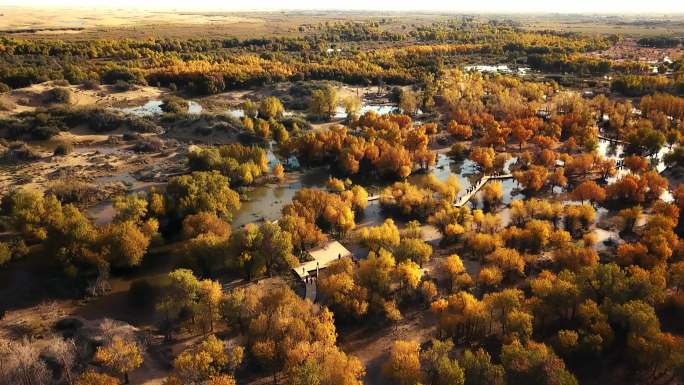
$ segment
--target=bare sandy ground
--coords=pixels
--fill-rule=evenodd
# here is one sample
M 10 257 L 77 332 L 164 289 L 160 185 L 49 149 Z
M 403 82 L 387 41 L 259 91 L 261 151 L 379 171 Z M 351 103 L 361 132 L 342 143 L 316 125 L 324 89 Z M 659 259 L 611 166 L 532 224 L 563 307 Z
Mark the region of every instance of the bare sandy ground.
M 50 7 L 36 8 L 24 7 L 0 6 L 0 30 L 9 30 L 36 29 L 44 28 L 59 29 L 72 29 L 70 33 L 78 33 L 81 28 L 130 26 L 141 24 L 198 24 L 219 23 L 223 24 L 246 23 L 263 23 L 262 19 L 219 13 L 203 13 L 134 9 L 83 7 L 64 8 Z M 57 33 L 62 33 L 66 31 L 48 31 L 39 31 L 44 34 Z
M 284 82 L 267 87 L 263 87 L 258 89 L 240 90 L 229 91 L 213 95 L 202 97 L 198 101 L 207 111 L 218 112 L 218 111 L 233 108 L 238 108 L 243 101 L 248 100 L 259 100 L 276 94 L 275 89 L 282 91 L 292 83 Z M 378 87 L 358 87 L 346 85 L 337 86 L 338 96 L 341 100 L 351 96 L 356 96 L 362 99 L 371 99 L 378 90 Z
M 382 365 L 386 360 L 394 343 L 399 340 L 415 341 L 423 344 L 436 335 L 436 327 L 431 314 L 425 311 L 413 311 L 404 314 L 404 319 L 393 326 L 389 326 L 376 331 L 362 329 L 348 334 L 340 340 L 339 344 L 343 351 L 359 358 L 366 368 L 366 377 L 364 383 L 378 384 L 385 383 L 382 371 Z
M 73 99 L 71 105 L 75 107 L 86 107 L 90 106 L 105 107 L 123 107 L 140 105 L 150 100 L 161 98 L 165 92 L 163 89 L 148 86 L 136 87 L 135 89 L 123 92 L 117 92 L 110 86 L 103 86 L 98 90 L 88 90 L 76 85 L 64 86 L 72 91 Z M 25 111 L 32 111 L 39 107 L 43 107 L 47 106 L 45 100 L 44 93 L 49 90 L 55 87 L 61 87 L 52 82 L 45 82 L 24 88 L 16 89 L 4 94 L 0 94 L 0 99 L 9 103 L 14 108 L 4 111 L 0 111 L 0 116 L 5 116 L 14 114 Z

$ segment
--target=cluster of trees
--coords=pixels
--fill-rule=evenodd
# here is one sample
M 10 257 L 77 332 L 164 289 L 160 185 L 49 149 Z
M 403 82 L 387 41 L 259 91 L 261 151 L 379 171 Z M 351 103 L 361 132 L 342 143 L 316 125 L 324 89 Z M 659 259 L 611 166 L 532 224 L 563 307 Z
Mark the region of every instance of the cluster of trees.
M 11 230 L 16 232 L 15 240 L 8 244 L 3 243 L 0 247 L 3 262 L 9 260 L 8 256 L 19 257 L 29 252 L 27 246 L 37 246 L 36 252 L 49 256 L 60 266 L 68 277 L 84 279 L 90 283 L 89 290 L 99 293 L 106 289 L 106 282 L 110 268 L 128 268 L 140 265 L 152 244 L 161 242 L 160 223 L 170 231 L 189 216 L 201 213 L 208 215 L 189 222 L 197 233 L 208 227 L 214 229 L 217 222 L 229 222 L 233 214 L 240 206 L 239 195 L 229 187 L 228 179 L 217 172 L 195 172 L 191 174 L 172 178 L 164 191 L 152 190 L 147 193 L 118 196 L 113 199 L 114 215 L 112 222 L 103 226 L 97 226 L 80 210 L 73 204 L 62 203 L 55 195 L 20 189 L 13 190 L 2 198 L 2 214 Z
M 103 227 L 97 227 L 74 204 L 63 204 L 54 196 L 26 190 L 16 190 L 5 196 L 2 201 L 3 214 L 8 218 L 11 228 L 17 231 L 22 240 L 29 244 L 41 243 L 42 252 L 60 262 L 68 275 L 75 276 L 80 272 L 93 273 L 106 276 L 109 266 L 118 267 L 138 266 L 157 233 L 159 225 L 158 219 L 148 214 L 148 201 L 135 195 L 120 199 L 115 202 L 116 215 L 112 223 Z
M 244 116 L 241 120 L 241 127 L 245 133 L 261 140 L 268 140 L 272 139 L 279 143 L 287 142 L 289 140 L 291 133 L 296 134 L 299 132 L 301 124 L 306 122 L 283 118 L 285 108 L 281 100 L 276 97 L 270 96 L 258 102 L 248 100 L 242 103 L 241 106 Z
M 672 93 L 680 91 L 682 88 L 680 82 L 660 75 L 646 76 L 648 75 L 626 75 L 615 78 L 611 83 L 611 90 L 622 94 L 626 96 L 640 96 L 657 93 L 658 92 L 668 92 Z
M 227 221 L 231 221 L 233 216 L 241 206 L 239 194 L 230 188 L 229 179 L 216 171 L 197 171 L 190 174 L 171 178 L 164 191 L 163 198 L 159 198 L 159 205 L 164 211 L 169 219 L 180 223 L 186 216 L 203 212 L 212 213 Z M 153 192 L 149 196 L 151 200 L 156 200 L 159 193 Z
M 392 178 L 404 178 L 411 174 L 415 167 L 425 169 L 434 164 L 437 157 L 429 148 L 430 135 L 435 133 L 436 125 L 423 125 L 416 127 L 412 126 L 410 117 L 403 115 L 379 115 L 371 110 L 359 118 L 358 126 L 363 135 L 356 135 L 347 128 L 340 126 L 306 133 L 294 139 L 288 149 L 298 155 L 299 159 L 307 164 L 333 164 L 342 172 L 348 175 L 363 173 L 373 173 Z
M 553 83 L 524 82 L 513 77 L 484 75 L 477 73 L 464 73 L 457 71 L 450 71 L 443 75 L 436 93 L 440 102 L 438 107 L 447 113 L 445 117 L 451 120 L 446 129 L 458 139 L 465 140 L 472 139 L 476 147 L 490 147 L 491 150 L 481 149 L 476 152 L 480 165 L 489 168 L 495 166 L 494 159 L 496 155 L 492 150 L 506 150 L 512 143 L 516 143 L 519 151 L 532 146 L 540 151 L 555 149 L 558 142 L 571 140 L 569 147 L 575 152 L 580 146 L 591 151 L 598 142 L 598 133 L 594 108 L 578 94 L 565 92 L 556 92 Z M 506 160 L 502 157 L 499 162 Z
M 201 205 L 191 212 L 187 212 L 182 222 L 183 234 L 187 240 L 183 246 L 182 251 L 188 265 L 204 276 L 211 276 L 226 269 L 241 275 L 248 279 L 287 272 L 298 265 L 305 255 L 305 251 L 321 244 L 328 239 L 327 232 L 344 234 L 354 229 L 356 215 L 365 209 L 368 203 L 368 195 L 363 187 L 346 184 L 340 181 L 341 185 L 333 192 L 316 189 L 301 189 L 295 195 L 292 202 L 282 209 L 283 216 L 276 222 L 265 222 L 258 224 L 248 224 L 231 232 L 229 219 L 221 209 L 208 210 L 209 206 Z M 223 193 L 219 192 L 206 199 L 220 199 Z M 216 204 L 226 204 L 217 200 Z
M 527 297 L 520 289 L 506 289 L 490 292 L 479 298 L 464 290 L 432 302 L 431 308 L 437 317 L 440 335 L 458 342 L 475 343 L 493 335 L 502 342 L 501 364 L 505 370 L 509 383 L 577 383 L 553 350 L 572 364 L 586 365 L 587 361 L 598 359 L 617 352 L 640 369 L 654 373 L 676 375 L 681 363 L 678 357 L 684 347 L 681 337 L 661 331 L 655 308 L 665 300 L 667 289 L 666 281 L 667 273 L 663 268 L 646 269 L 635 266 L 622 268 L 615 264 L 595 264 L 554 273 L 546 270 L 530 280 L 531 297 Z M 534 369 L 534 365 L 522 365 L 519 361 L 532 352 L 524 353 L 528 349 L 536 352 L 535 365 L 553 365 L 545 370 Z M 535 335 L 554 336 L 548 339 L 550 346 L 532 340 Z M 546 363 L 537 354 L 545 351 L 549 357 Z
M 219 171 L 222 175 L 227 176 L 233 185 L 247 185 L 251 184 L 264 173 L 269 171 L 268 158 L 265 150 L 256 146 L 246 146 L 239 144 L 226 144 L 228 145 L 217 146 L 197 147 L 188 153 L 188 164 L 191 171 L 210 171 L 214 170 Z
M 511 203 L 510 216 L 511 222 L 509 226 L 503 228 L 501 217 L 495 213 L 486 213 L 481 210 L 472 210 L 467 207 L 446 207 L 429 216 L 429 220 L 442 234 L 448 242 L 461 241 L 466 248 L 468 254 L 475 258 L 492 263 L 490 267 L 502 270 L 503 274 L 496 274 L 503 279 L 505 273 L 515 271 L 521 276 L 525 276 L 526 260 L 525 254 L 537 254 L 544 251 L 557 250 L 560 259 L 568 257 L 563 253 L 573 246 L 583 246 L 593 256 L 585 263 L 595 263 L 597 259 L 596 253 L 589 250 L 593 244 L 586 235 L 596 218 L 596 210 L 589 204 L 563 206 L 557 203 L 536 199 L 532 199 L 524 201 L 515 200 Z M 498 248 L 505 248 L 500 253 Z
M 210 335 L 198 345 L 191 347 L 183 351 L 173 362 L 173 370 L 171 375 L 165 380 L 164 384 L 171 385 L 194 384 L 225 385 L 234 385 L 236 382 L 234 374 L 235 370 L 242 364 L 244 357 L 244 348 L 240 346 L 230 347 L 223 341 L 217 338 L 213 335 Z
M 669 94 L 657 93 L 642 97 L 639 102 L 639 106 L 642 110 L 637 110 L 629 100 L 623 102 L 612 100 L 602 95 L 593 98 L 591 104 L 598 112 L 600 123 L 607 132 L 628 142 L 627 151 L 634 154 L 651 155 L 656 154 L 665 143 L 674 144 L 680 140 L 681 131 L 682 98 Z
M 682 43 L 682 39 L 676 37 L 660 36 L 656 36 L 652 37 L 643 37 L 638 40 L 638 44 L 645 47 L 664 48 L 673 48 L 678 46 Z
M 681 120 L 684 119 L 684 98 L 668 94 L 656 93 L 657 94 L 645 96 L 639 100 L 639 106 L 643 113 L 648 116 L 658 116 L 658 113 L 662 113 L 675 119 Z
M 491 355 L 481 348 L 477 350 L 466 349 L 458 359 L 453 359 L 454 343 L 450 340 L 433 339 L 428 347 L 423 350 L 417 342 L 402 340 L 396 341 L 391 348 L 390 354 L 383 367 L 387 379 L 402 385 L 428 384 L 435 385 L 465 385 L 488 384 L 496 385 L 507 384 L 524 384 L 528 383 L 573 385 L 578 383 L 576 379 L 565 366 L 563 360 L 555 354 L 552 348 L 544 344 L 531 341 L 521 341 L 517 339 L 502 347 L 500 364 L 493 362 Z
M 394 246 L 397 250 L 394 254 L 382 247 L 369 253 L 368 257 L 357 264 L 348 257 L 336 261 L 323 272 L 318 279 L 318 291 L 323 303 L 333 311 L 338 319 L 343 321 L 370 320 L 389 322 L 396 322 L 404 318 L 398 306 L 402 303 L 413 303 L 433 298 L 437 293 L 437 288 L 433 282 L 421 279 L 423 274 L 419 265 L 404 254 L 411 254 L 412 245 L 402 240 L 405 244 Z M 398 260 L 399 257 L 407 259 Z
M 564 205 L 558 202 L 533 199 L 511 203 L 511 226 L 502 229 L 495 215 L 467 209 L 449 209 L 469 221 L 462 240 L 464 249 L 486 262 L 475 279 L 471 278 L 459 256 L 454 254 L 441 260 L 438 275 L 428 278 L 421 274 L 419 264 L 431 252 L 408 234 L 416 234 L 417 223 L 409 226 L 403 235 L 390 219 L 381 226 L 361 229 L 355 239 L 372 250 L 368 259 L 355 263 L 350 259 L 342 259 L 321 273 L 318 284 L 322 302 L 331 308 L 341 320 L 355 320 L 371 316 L 396 322 L 401 313 L 398 306 L 410 300 L 432 301 L 431 308 L 437 318 L 439 341 L 434 341 L 426 349 L 412 341 L 399 341 L 394 346 L 383 368 L 388 379 L 404 384 L 431 383 L 497 383 L 578 383 L 563 361 L 572 367 L 617 354 L 640 370 L 662 376 L 676 376 L 681 365 L 680 357 L 684 344 L 680 336 L 662 331 L 656 312 L 673 293 L 667 288 L 679 285 L 676 264 L 669 267 L 668 260 L 677 252 L 679 241 L 674 231 L 680 215 L 676 205 L 660 202 L 653 207 L 654 214 L 639 232 L 639 242 L 622 244 L 616 251 L 614 263 L 600 263 L 590 228 L 597 214 L 591 205 Z M 545 250 L 551 250 L 553 268 L 531 276 L 527 281 L 528 293 L 518 289 L 499 289 L 503 282 L 517 282 L 529 272 L 528 263 Z M 500 341 L 502 352 L 496 363 L 483 351 L 467 351 L 454 360 L 453 343 L 477 344 L 492 337 Z M 440 287 L 450 294 L 440 298 Z M 544 342 L 535 342 L 536 337 L 545 338 Z
M 250 224 L 231 232 L 229 225 L 211 213 L 201 213 L 196 215 L 186 217 L 184 224 L 184 234 L 189 238 L 183 248 L 183 252 L 187 259 L 187 263 L 204 276 L 211 276 L 224 269 L 228 269 L 249 279 L 288 271 L 299 264 L 299 260 L 293 253 L 293 235 L 276 224 L 267 222 L 260 224 Z
M 447 207 L 453 204 L 461 188 L 459 181 L 455 176 L 451 176 L 444 181 L 437 178 L 434 174 L 430 174 L 425 179 L 422 186 L 415 185 L 409 182 L 397 182 L 383 190 L 380 197 L 380 203 L 385 210 L 398 214 L 404 217 L 415 219 L 424 219 L 432 213 L 443 207 Z
M 527 63 L 531 68 L 542 71 L 556 73 L 570 73 L 580 75 L 604 75 L 612 72 L 616 72 L 624 74 L 642 74 L 647 73 L 650 69 L 649 64 L 633 61 L 614 61 L 606 59 L 595 58 L 579 54 L 568 55 L 550 54 L 538 55 L 540 54 L 535 54 L 527 56 Z
M 651 202 L 661 197 L 664 192 L 668 189 L 669 184 L 668 180 L 655 171 L 649 171 L 640 175 L 636 174 L 629 174 L 622 177 L 607 186 L 605 190 L 607 199 L 614 202 L 620 202 L 623 204 L 640 204 L 646 202 Z
M 97 327 L 101 332 L 100 344 L 95 350 L 81 343 L 75 338 L 64 338 L 56 336 L 44 341 L 26 339 L 15 341 L 0 339 L 0 355 L 4 363 L 0 367 L 0 378 L 7 383 L 22 385 L 43 385 L 55 383 L 67 383 L 79 385 L 117 385 L 122 383 L 129 384 L 128 374 L 142 365 L 144 348 L 135 334 L 123 329 L 114 321 L 105 318 Z M 82 372 L 83 360 L 87 362 L 93 361 L 102 371 L 90 369 Z
M 524 56 L 530 54 L 570 53 L 607 48 L 612 43 L 610 39 L 584 37 L 577 34 L 562 34 L 545 31 L 524 33 L 508 22 L 494 25 L 470 20 L 453 20 L 447 23 L 418 26 L 404 26 L 402 32 L 371 23 L 338 23 L 321 26 L 301 26 L 299 36 L 252 39 L 175 39 L 66 41 L 33 39 L 23 40 L 4 37 L 1 43 L 0 82 L 16 89 L 44 81 L 65 79 L 74 84 L 96 81 L 123 87 L 132 84 L 160 84 L 203 94 L 219 93 L 230 88 L 301 79 L 337 80 L 349 83 L 364 84 L 379 82 L 409 84 L 440 66 L 439 62 L 459 60 L 462 53 Z M 361 49 L 345 49 L 333 55 L 327 55 L 327 49 L 340 42 L 362 42 Z M 373 43 L 378 41 L 401 42 L 409 41 L 413 44 L 377 50 Z
M 182 352 L 174 361 L 172 373 L 165 383 L 172 384 L 235 384 L 234 373 L 245 362 L 262 373 L 272 376 L 275 384 L 279 376 L 284 377 L 287 384 L 300 384 L 309 381 L 338 385 L 360 384 L 366 370 L 358 359 L 343 352 L 336 346 L 337 335 L 332 313 L 326 308 L 318 308 L 309 301 L 303 300 L 283 283 L 273 283 L 267 291 L 257 285 L 240 288 L 224 294 L 218 282 L 206 279 L 200 281 L 188 270 L 180 269 L 169 274 L 170 281 L 164 295 L 157 307 L 171 322 L 172 326 L 199 327 L 206 337 L 203 342 Z M 210 333 L 214 322 L 219 323 L 244 336 L 245 346 L 230 346 Z
M 284 225 L 296 234 L 298 250 L 302 250 L 308 245 L 312 245 L 313 241 L 324 237 L 320 235 L 322 231 L 340 234 L 345 234 L 354 229 L 356 225 L 355 220 L 357 213 L 361 213 L 368 206 L 368 194 L 362 186 L 351 186 L 353 187 L 331 192 L 313 188 L 307 188 L 297 191 L 291 203 L 282 208 Z

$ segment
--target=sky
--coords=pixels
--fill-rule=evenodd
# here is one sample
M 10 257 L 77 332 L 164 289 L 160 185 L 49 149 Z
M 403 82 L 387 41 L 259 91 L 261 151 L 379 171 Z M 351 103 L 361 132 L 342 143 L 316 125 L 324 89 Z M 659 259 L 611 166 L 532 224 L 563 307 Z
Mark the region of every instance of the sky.
M 0 5 L 51 7 L 89 7 L 162 9 L 233 11 L 262 10 L 319 10 L 342 9 L 346 10 L 405 11 L 415 10 L 432 11 L 503 13 L 576 13 L 656 14 L 663 15 L 684 13 L 684 0 L 659 0 L 655 1 L 641 0 L 522 0 L 515 1 L 507 0 L 419 0 L 331 0 L 174 0 L 0 0 Z

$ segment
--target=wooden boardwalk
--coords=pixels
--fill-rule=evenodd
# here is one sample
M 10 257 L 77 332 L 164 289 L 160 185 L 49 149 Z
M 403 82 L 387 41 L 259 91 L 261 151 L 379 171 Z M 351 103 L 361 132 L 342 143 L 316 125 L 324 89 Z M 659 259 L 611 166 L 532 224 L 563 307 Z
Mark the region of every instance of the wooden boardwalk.
M 485 175 L 473 186 L 472 190 L 470 190 L 464 195 L 459 198 L 454 205 L 456 207 L 461 207 L 470 201 L 473 197 L 485 184 L 491 180 L 500 180 L 509 179 L 513 178 L 513 175 L 509 173 L 510 174 L 492 175 Z
M 623 145 L 629 145 L 629 142 L 620 139 L 607 137 L 600 135 L 598 135 L 598 139 L 607 141 L 613 143 Z
M 467 203 L 485 184 L 491 180 L 500 180 L 509 179 L 513 178 L 513 175 L 509 173 L 510 174 L 490 175 L 485 175 L 475 184 L 475 188 L 459 198 L 454 205 L 456 207 L 461 207 Z M 381 195 L 373 195 L 368 198 L 368 202 L 380 200 Z

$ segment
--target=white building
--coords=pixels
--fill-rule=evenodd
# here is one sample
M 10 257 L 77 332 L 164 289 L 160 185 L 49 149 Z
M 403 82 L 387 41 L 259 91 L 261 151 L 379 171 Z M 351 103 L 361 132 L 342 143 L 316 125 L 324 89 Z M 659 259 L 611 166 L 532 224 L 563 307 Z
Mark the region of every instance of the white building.
M 323 246 L 310 250 L 308 253 L 311 258 L 311 260 L 305 262 L 293 269 L 296 275 L 302 280 L 304 280 L 310 276 L 315 276 L 318 270 L 324 269 L 337 260 L 352 255 L 350 251 L 337 241 L 332 241 Z

